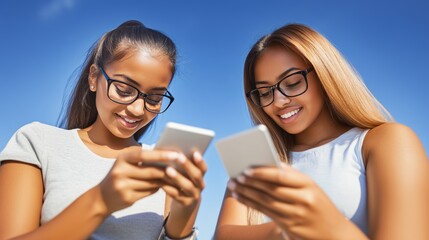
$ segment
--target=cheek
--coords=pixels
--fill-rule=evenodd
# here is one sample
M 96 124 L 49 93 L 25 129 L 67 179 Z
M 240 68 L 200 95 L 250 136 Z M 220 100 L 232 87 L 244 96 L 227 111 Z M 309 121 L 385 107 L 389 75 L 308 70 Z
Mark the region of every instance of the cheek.
M 269 107 L 269 106 L 262 108 L 262 110 L 264 113 L 269 115 L 269 109 L 268 111 Z
M 309 92 L 308 93 L 307 103 L 311 105 L 314 111 L 319 111 L 324 106 L 325 102 L 325 100 L 322 88 L 320 85 L 316 85 L 311 88 L 308 89 Z
M 120 104 L 116 104 L 110 100 L 104 92 L 98 91 L 96 93 L 96 105 L 97 111 L 100 116 L 104 116 L 108 114 L 116 108 Z
M 273 111 L 274 113 L 273 106 L 275 104 L 270 104 L 272 105 L 267 106 L 263 108 L 262 107 L 263 112 L 269 116 L 271 118 L 273 118 L 273 113 L 274 115 Z
M 102 109 L 104 109 L 106 104 L 105 104 L 106 102 L 104 98 L 104 94 L 100 91 L 97 91 L 96 94 L 96 104 L 98 112 L 102 112 Z

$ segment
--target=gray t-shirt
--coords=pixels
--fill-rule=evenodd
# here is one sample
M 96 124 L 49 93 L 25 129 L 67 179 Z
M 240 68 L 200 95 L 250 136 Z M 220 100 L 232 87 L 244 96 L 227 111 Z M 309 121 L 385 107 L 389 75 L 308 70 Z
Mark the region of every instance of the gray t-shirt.
M 78 135 L 77 129 L 67 130 L 39 123 L 33 122 L 22 127 L 11 138 L 5 148 L 0 154 L 0 162 L 6 160 L 14 160 L 35 165 L 42 170 L 44 188 L 43 203 L 41 215 L 41 224 L 45 224 L 61 212 L 82 194 L 102 181 L 113 165 L 114 159 L 100 157 L 87 148 Z M 165 199 L 165 192 L 160 190 L 156 193 L 138 201 L 128 208 L 115 212 L 103 222 L 90 238 L 95 240 L 108 239 L 157 239 L 162 227 Z

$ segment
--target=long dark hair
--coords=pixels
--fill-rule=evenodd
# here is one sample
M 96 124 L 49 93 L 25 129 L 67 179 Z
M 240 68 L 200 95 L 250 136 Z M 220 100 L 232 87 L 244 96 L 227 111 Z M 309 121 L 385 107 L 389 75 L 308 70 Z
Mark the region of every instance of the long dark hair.
M 104 66 L 121 59 L 131 52 L 143 49 L 155 55 L 160 55 L 167 56 L 171 63 L 172 79 L 176 69 L 176 47 L 172 40 L 164 34 L 156 30 L 145 27 L 141 22 L 135 20 L 131 20 L 123 23 L 115 29 L 104 34 L 90 49 L 85 61 L 82 66 L 78 80 L 67 106 L 67 112 L 59 124 L 68 129 L 80 128 L 82 129 L 88 127 L 94 123 L 98 114 L 95 102 L 95 94 L 89 90 L 88 79 L 91 65 Z M 152 121 L 134 134 L 134 138 L 137 140 L 147 131 L 154 121 Z

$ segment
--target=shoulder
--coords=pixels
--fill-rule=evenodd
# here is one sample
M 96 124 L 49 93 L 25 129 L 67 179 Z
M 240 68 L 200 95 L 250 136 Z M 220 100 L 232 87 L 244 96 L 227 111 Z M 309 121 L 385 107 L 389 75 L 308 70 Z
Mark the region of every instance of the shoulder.
M 51 136 L 55 136 L 55 134 L 60 132 L 67 131 L 67 130 L 54 126 L 42 123 L 36 121 L 24 125 L 19 129 L 17 130 L 16 134 L 21 135 L 23 135 L 31 137 L 40 137 L 44 135 Z
M 59 141 L 63 139 L 69 139 L 71 135 L 69 130 L 50 125 L 38 122 L 32 122 L 24 125 L 15 132 L 11 139 L 19 143 L 26 142 L 36 144 L 43 144 L 54 143 Z
M 401 166 L 403 170 L 410 166 L 414 166 L 422 164 L 425 165 L 429 162 L 424 148 L 416 133 L 410 128 L 404 125 L 397 123 L 386 123 L 369 130 L 365 138 L 362 149 L 364 158 L 367 160 L 368 164 L 374 167 L 384 168 L 383 171 L 395 166 Z M 403 163 L 407 163 L 407 167 L 402 166 L 402 162 Z
M 397 123 L 385 123 L 368 131 L 364 141 L 363 154 L 367 161 L 366 174 L 368 190 L 369 221 L 373 229 L 379 236 L 392 234 L 398 236 L 396 239 L 404 239 L 405 235 L 421 233 L 423 229 L 427 229 L 427 224 L 429 216 L 427 211 L 423 211 L 426 207 L 429 200 L 429 195 L 427 190 L 429 186 L 429 161 L 424 148 L 417 136 L 411 128 Z M 418 238 L 411 237 L 413 240 Z
M 29 123 L 22 126 L 18 131 L 37 131 L 49 129 L 60 129 L 57 127 L 53 126 L 36 121 Z
M 46 153 L 45 148 L 50 145 L 46 141 L 46 136 L 56 136 L 57 134 L 49 132 L 48 128 L 49 129 L 56 128 L 51 126 L 37 122 L 33 122 L 24 125 L 16 131 L 12 137 L 9 140 L 7 144 L 0 154 L 0 161 L 9 160 L 14 160 L 28 163 L 36 165 L 40 168 L 40 160 Z
M 23 137 L 31 139 L 37 137 L 39 137 L 44 134 L 43 133 L 44 124 L 43 124 L 39 122 L 33 122 L 26 124 L 19 128 L 15 133 L 15 137 L 19 138 Z
M 379 149 L 385 149 L 391 147 L 396 147 L 410 145 L 419 144 L 420 142 L 415 132 L 410 128 L 402 124 L 396 123 L 386 123 L 369 130 L 365 138 L 364 142 L 363 147 L 368 153 L 372 151 L 376 151 Z
M 385 123 L 378 126 L 374 128 L 369 130 L 369 133 L 380 135 L 393 134 L 399 134 L 410 133 L 414 133 L 412 129 L 409 127 L 405 125 L 398 123 L 392 122 L 388 122 L 390 123 Z

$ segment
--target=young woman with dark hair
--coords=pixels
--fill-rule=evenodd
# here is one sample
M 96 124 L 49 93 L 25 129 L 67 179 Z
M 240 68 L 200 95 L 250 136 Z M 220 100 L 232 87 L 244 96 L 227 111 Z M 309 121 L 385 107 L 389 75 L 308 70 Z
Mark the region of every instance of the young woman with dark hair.
M 67 130 L 35 122 L 24 126 L 16 132 L 0 155 L 0 239 L 195 239 L 194 225 L 201 198 L 201 192 L 204 187 L 203 177 L 207 167 L 200 153 L 195 152 L 192 160 L 187 158 L 182 153 L 167 151 L 143 150 L 138 140 L 146 131 L 157 115 L 166 111 L 174 99 L 168 88 L 174 76 L 176 65 L 176 47 L 169 37 L 158 31 L 146 27 L 138 21 L 127 21 L 115 29 L 104 34 L 92 48 L 83 66 L 82 71 L 72 95 L 65 120 Z M 161 167 L 154 162 L 175 163 L 185 170 L 181 173 L 172 167 Z

